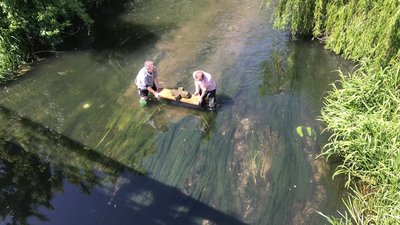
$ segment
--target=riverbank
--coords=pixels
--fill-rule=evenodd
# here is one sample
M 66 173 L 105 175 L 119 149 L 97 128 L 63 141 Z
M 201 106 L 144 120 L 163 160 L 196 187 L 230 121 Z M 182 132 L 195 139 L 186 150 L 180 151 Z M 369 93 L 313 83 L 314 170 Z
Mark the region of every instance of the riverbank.
M 400 207 L 399 185 L 400 164 L 398 159 L 400 140 L 399 110 L 400 100 L 400 79 L 399 75 L 400 67 L 399 61 L 400 55 L 400 36 L 398 29 L 400 22 L 400 3 L 395 1 L 385 1 L 378 3 L 372 0 L 365 1 L 327 2 L 316 0 L 300 5 L 291 1 L 278 1 L 275 7 L 275 26 L 281 28 L 289 27 L 295 37 L 311 35 L 323 41 L 327 48 L 344 57 L 359 63 L 359 69 L 349 74 L 341 74 L 341 80 L 333 85 L 334 89 L 325 99 L 325 106 L 322 110 L 322 120 L 326 123 L 328 131 L 332 133 L 329 143 L 325 147 L 323 153 L 326 157 L 338 156 L 343 160 L 342 165 L 338 166 L 335 175 L 341 174 L 347 176 L 346 186 L 351 194 L 351 198 L 344 200 L 348 210 L 342 214 L 343 218 L 337 218 L 327 217 L 332 224 L 395 224 L 399 223 Z

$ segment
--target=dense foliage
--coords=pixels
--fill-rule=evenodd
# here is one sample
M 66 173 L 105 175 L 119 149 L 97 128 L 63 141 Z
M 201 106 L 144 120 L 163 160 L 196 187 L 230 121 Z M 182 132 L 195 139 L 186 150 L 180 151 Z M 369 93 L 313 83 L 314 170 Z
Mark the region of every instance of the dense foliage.
M 400 58 L 400 2 L 392 0 L 289 0 L 279 0 L 274 10 L 275 21 L 274 25 L 279 28 L 284 28 L 288 27 L 293 35 L 302 35 L 300 36 L 312 35 L 325 41 L 326 47 L 335 52 L 343 55 L 347 58 L 355 60 L 364 58 L 377 63 L 381 66 L 387 66 L 391 62 L 397 62 Z
M 1 0 L 0 5 L 0 81 L 1 82 L 11 78 L 16 70 L 29 59 L 34 58 L 34 50 L 42 48 L 52 48 L 62 40 L 62 33 L 66 28 L 70 27 L 73 21 L 78 21 L 88 27 L 92 22 L 86 11 L 88 7 L 99 2 L 99 0 Z
M 333 89 L 325 99 L 325 105 L 322 111 L 322 118 L 332 135 L 324 150 L 324 156 L 340 156 L 343 160 L 342 164 L 337 169 L 335 175 L 345 174 L 348 178 L 345 186 L 352 190 L 349 199 L 345 201 L 348 211 L 342 214 L 343 218 L 327 218 L 333 224 L 400 224 L 400 160 L 399 156 L 400 142 L 400 48 L 400 1 L 386 0 L 278 0 L 274 11 L 275 21 L 275 26 L 281 28 L 288 26 L 293 36 L 312 36 L 323 41 L 327 48 L 349 59 L 360 62 L 359 69 L 353 73 L 342 77 L 341 81 L 333 85 Z
M 324 154 L 328 156 L 337 155 L 343 157 L 343 163 L 337 169 L 335 174 L 344 174 L 348 175 L 347 187 L 352 187 L 352 181 L 357 180 L 358 189 L 356 190 L 351 203 L 347 204 L 352 218 L 358 224 L 399 224 L 400 206 L 400 138 L 400 66 L 380 69 L 364 65 L 363 68 L 348 76 L 342 75 L 342 80 L 336 84 L 325 102 L 325 107 L 322 113 L 322 118 L 327 124 L 329 130 L 333 131 L 330 142 L 326 147 Z

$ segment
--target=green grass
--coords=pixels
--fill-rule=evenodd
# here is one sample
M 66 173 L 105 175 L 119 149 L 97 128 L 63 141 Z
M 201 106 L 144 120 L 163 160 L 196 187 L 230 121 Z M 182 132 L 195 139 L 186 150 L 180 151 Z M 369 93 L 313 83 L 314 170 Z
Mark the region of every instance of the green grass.
M 328 157 L 335 155 L 342 157 L 343 163 L 337 169 L 334 176 L 343 174 L 347 176 L 346 188 L 351 188 L 353 195 L 345 201 L 348 211 L 342 220 L 336 220 L 333 224 L 347 224 L 351 221 L 356 224 L 400 224 L 400 113 L 400 66 L 394 66 L 381 69 L 363 63 L 359 70 L 347 76 L 341 74 L 342 78 L 340 82 L 333 84 L 333 89 L 325 100 L 325 106 L 322 111 L 322 120 L 326 122 L 327 128 L 332 135 L 322 154 Z
M 21 44 L 22 40 L 21 40 L 16 37 L 5 32 L 0 37 L 0 84 L 10 80 L 14 79 L 16 74 L 17 69 L 24 64 L 24 59 L 26 58 L 28 50 L 23 44 Z

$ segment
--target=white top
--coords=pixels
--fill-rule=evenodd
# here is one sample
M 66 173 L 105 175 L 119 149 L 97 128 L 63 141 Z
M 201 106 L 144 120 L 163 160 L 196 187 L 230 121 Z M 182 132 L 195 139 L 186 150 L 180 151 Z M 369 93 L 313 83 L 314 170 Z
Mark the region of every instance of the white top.
M 214 80 L 212 78 L 211 74 L 210 74 L 206 72 L 201 70 L 198 70 L 193 72 L 193 77 L 195 80 L 196 93 L 197 91 L 198 93 L 200 88 L 203 91 L 212 91 L 216 89 L 216 84 Z M 201 81 L 196 80 L 195 78 L 196 73 L 200 71 L 204 74 L 204 79 Z
M 157 79 L 157 71 L 155 68 L 152 74 L 149 73 L 145 67 L 143 67 L 138 73 L 138 74 L 135 80 L 135 83 L 139 89 L 143 90 L 150 86 L 150 87 L 154 86 L 154 79 Z

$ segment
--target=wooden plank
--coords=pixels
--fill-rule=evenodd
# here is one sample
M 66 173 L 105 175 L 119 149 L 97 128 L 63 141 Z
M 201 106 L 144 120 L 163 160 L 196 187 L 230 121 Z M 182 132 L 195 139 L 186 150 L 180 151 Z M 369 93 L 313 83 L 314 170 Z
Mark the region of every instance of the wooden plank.
M 181 98 L 180 100 L 176 100 L 174 96 L 171 93 L 171 89 L 165 88 L 164 88 L 158 93 L 159 95 L 159 97 L 170 100 L 177 102 L 185 103 L 188 104 L 198 106 L 199 100 L 200 100 L 200 96 L 191 96 L 191 98 Z

